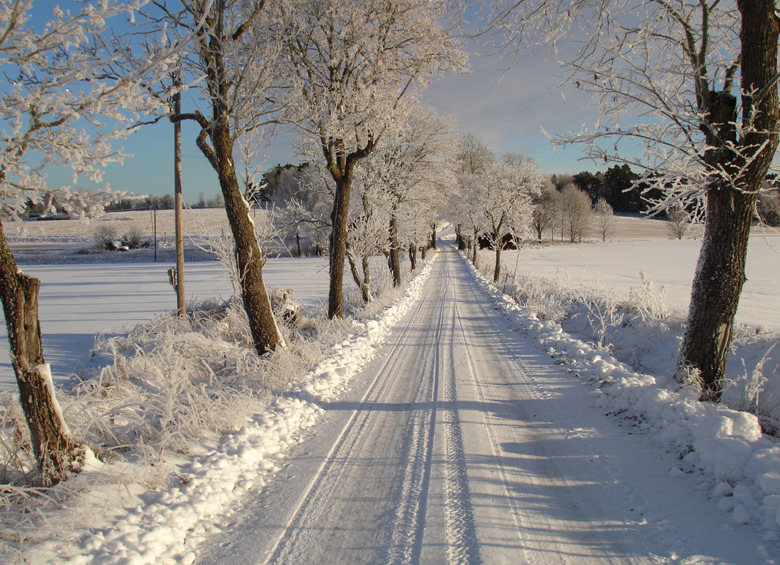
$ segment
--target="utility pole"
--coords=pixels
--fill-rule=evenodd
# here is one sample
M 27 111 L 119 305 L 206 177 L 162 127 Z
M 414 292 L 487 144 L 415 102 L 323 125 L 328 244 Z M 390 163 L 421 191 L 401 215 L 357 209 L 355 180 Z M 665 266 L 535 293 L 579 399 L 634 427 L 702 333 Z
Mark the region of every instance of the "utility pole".
M 174 178 L 175 200 L 175 236 L 176 258 L 176 284 L 178 316 L 182 319 L 186 317 L 184 278 L 184 257 L 183 248 L 182 215 L 183 201 L 181 175 L 182 171 L 181 160 L 181 121 L 177 120 L 174 123 Z M 174 115 L 179 115 L 181 111 L 181 96 L 179 91 L 173 95 Z M 178 72 L 174 77 L 175 85 L 181 85 Z

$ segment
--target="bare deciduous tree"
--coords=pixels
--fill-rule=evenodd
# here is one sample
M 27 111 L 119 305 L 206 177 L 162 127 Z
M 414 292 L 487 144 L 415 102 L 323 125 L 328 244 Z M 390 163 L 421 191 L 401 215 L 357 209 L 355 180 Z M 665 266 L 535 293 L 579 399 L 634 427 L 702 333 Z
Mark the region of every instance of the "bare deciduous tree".
M 593 210 L 595 214 L 599 229 L 599 232 L 602 238 L 602 242 L 606 242 L 607 238 L 611 235 L 614 230 L 615 224 L 614 212 L 612 206 L 603 198 L 599 198 L 595 205 Z
M 670 238 L 681 240 L 685 235 L 690 227 L 691 219 L 690 215 L 689 215 L 681 204 L 678 204 L 667 208 L 667 228 Z
M 126 137 L 137 123 L 139 115 L 160 110 L 161 106 L 147 96 L 140 76 L 153 80 L 153 70 L 167 55 L 150 52 L 128 76 L 118 80 L 112 79 L 111 66 L 129 64 L 124 58 L 133 50 L 126 38 L 106 35 L 106 24 L 135 11 L 139 3 L 76 3 L 74 13 L 53 9 L 51 22 L 44 26 L 29 26 L 32 2 L 0 2 L 0 62 L 9 81 L 0 98 L 0 118 L 4 125 L 0 151 L 0 195 L 4 209 L 15 216 L 29 199 L 34 202 L 47 201 L 46 207 L 53 206 L 52 193 L 66 210 L 91 215 L 102 208 L 101 195 L 64 188 L 51 191 L 46 184 L 45 165 L 68 166 L 74 171 L 74 182 L 80 174 L 97 181 L 101 177 L 103 164 L 121 160 L 123 156 L 111 142 Z M 12 362 L 42 484 L 49 485 L 64 479 L 69 471 L 75 469 L 80 446 L 69 434 L 57 402 L 49 366 L 44 360 L 38 311 L 38 297 L 41 281 L 25 274 L 18 268 L 0 222 L 0 290 L 11 349 Z
M 544 178 L 531 161 L 509 159 L 488 164 L 481 174 L 465 176 L 464 188 L 471 194 L 467 199 L 468 205 L 480 219 L 471 220 L 472 226 L 479 227 L 489 239 L 495 254 L 494 282 L 498 282 L 501 272 L 501 253 L 507 235 L 517 241 L 522 238 L 530 222 L 533 198 L 538 195 L 544 182 Z M 470 211 L 468 218 L 473 217 Z M 475 238 L 480 234 L 476 231 Z
M 456 160 L 459 164 L 461 173 L 468 175 L 476 175 L 484 172 L 487 166 L 495 160 L 495 156 L 492 151 L 477 135 L 468 132 L 463 134 L 459 142 Z
M 593 159 L 626 163 L 651 172 L 643 180 L 666 194 L 655 206 L 658 210 L 677 202 L 698 202 L 700 211 L 706 213 L 705 231 L 694 281 L 686 331 L 680 350 L 676 374 L 679 380 L 693 380 L 702 386 L 702 398 L 719 399 L 738 301 L 745 279 L 745 263 L 748 238 L 758 195 L 777 148 L 780 119 L 777 90 L 780 19 L 775 0 L 698 1 L 676 0 L 589 0 L 573 3 L 548 0 L 483 4 L 492 12 L 497 29 L 508 32 L 512 48 L 541 42 L 553 45 L 578 33 L 580 49 L 565 61 L 571 83 L 600 102 L 601 115 L 596 129 L 558 138 L 561 143 L 585 142 Z M 621 154 L 619 141 L 630 138 L 644 143 L 646 150 L 642 158 L 630 159 Z
M 174 12 L 164 2 L 154 1 L 148 15 L 150 19 L 163 21 L 171 31 L 192 39 L 186 44 L 182 58 L 183 74 L 191 78 L 204 77 L 198 84 L 201 99 L 209 110 L 205 115 L 198 110 L 170 116 L 173 121 L 192 120 L 201 128 L 195 143 L 217 174 L 231 231 L 233 235 L 242 298 L 256 350 L 261 355 L 285 344 L 274 318 L 270 301 L 262 276 L 262 268 L 266 259 L 257 241 L 248 203 L 243 194 L 234 161 L 234 150 L 240 136 L 252 134 L 269 121 L 268 93 L 274 82 L 277 52 L 276 42 L 267 34 L 271 24 L 263 20 L 267 13 L 264 2 L 249 4 L 240 0 L 224 0 L 203 3 L 199 0 L 183 0 Z
M 411 97 L 435 74 L 448 69 L 463 69 L 465 57 L 458 47 L 458 43 L 444 26 L 446 2 L 438 0 L 423 3 L 410 0 L 387 2 L 376 0 L 297 0 L 279 6 L 289 92 L 293 94 L 286 114 L 318 148 L 335 183 L 335 197 L 331 215 L 329 309 L 329 317 L 344 317 L 343 283 L 351 189 L 356 164 L 376 150 L 389 126 L 398 120 L 398 107 L 402 100 Z
M 531 225 L 537 237 L 537 240 L 541 242 L 543 236 L 543 232 L 549 228 L 552 229 L 555 218 L 556 200 L 559 196 L 555 188 L 550 183 L 546 183 L 542 188 L 539 195 L 534 198 L 534 205 L 531 216 Z
M 590 197 L 583 191 L 578 188 L 573 184 L 567 184 L 559 196 L 559 208 L 561 216 L 561 222 L 562 230 L 566 232 L 571 243 L 581 242 L 586 230 L 588 229 L 591 223 L 593 215 Z

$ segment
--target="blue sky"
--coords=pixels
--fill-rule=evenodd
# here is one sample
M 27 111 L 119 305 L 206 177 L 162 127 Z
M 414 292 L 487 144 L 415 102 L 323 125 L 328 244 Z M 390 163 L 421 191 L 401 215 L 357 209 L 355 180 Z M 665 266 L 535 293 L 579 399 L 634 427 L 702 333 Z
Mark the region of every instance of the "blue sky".
M 453 117 L 457 130 L 477 134 L 498 156 L 509 151 L 531 156 L 545 174 L 603 170 L 606 166 L 582 160 L 583 152 L 580 147 L 553 150 L 541 127 L 551 134 L 580 130 L 581 125 L 592 125 L 595 119 L 595 109 L 582 94 L 570 88 L 559 88 L 559 66 L 541 54 L 535 56 L 523 55 L 510 66 L 508 61 L 497 56 L 471 55 L 471 75 L 449 75 L 435 80 L 425 92 L 424 101 L 436 108 L 441 115 Z M 134 155 L 125 159 L 124 164 L 111 164 L 106 169 L 104 179 L 113 189 L 160 196 L 173 191 L 173 126 L 165 120 L 160 123 L 144 127 L 123 143 L 125 152 Z M 195 145 L 197 130 L 193 124 L 185 123 L 183 135 L 183 189 L 186 202 L 196 202 L 202 193 L 206 198 L 214 197 L 219 190 L 217 177 Z M 281 133 L 262 148 L 261 153 L 266 159 L 264 168 L 299 161 L 293 151 L 293 135 Z M 64 171 L 49 171 L 49 186 L 71 185 L 71 172 Z M 185 111 L 194 107 L 194 103 L 185 96 L 183 102 Z M 91 183 L 80 180 L 76 186 L 93 188 Z

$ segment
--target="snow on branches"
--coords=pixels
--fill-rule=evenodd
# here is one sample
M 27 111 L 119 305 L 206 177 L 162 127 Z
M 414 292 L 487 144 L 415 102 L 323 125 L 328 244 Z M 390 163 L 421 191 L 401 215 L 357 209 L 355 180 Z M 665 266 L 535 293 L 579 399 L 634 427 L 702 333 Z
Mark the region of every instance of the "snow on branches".
M 107 21 L 118 22 L 114 27 L 128 26 L 133 14 L 144 2 L 78 2 L 79 12 L 72 13 L 54 7 L 51 20 L 42 26 L 32 26 L 31 19 L 32 2 L 0 1 L 0 64 L 10 83 L 0 96 L 0 195 L 7 211 L 15 212 L 26 199 L 46 190 L 46 166 L 67 166 L 73 170 L 74 182 L 81 175 L 98 182 L 106 163 L 121 161 L 124 156 L 112 143 L 129 135 L 143 115 L 160 112 L 163 105 L 147 92 L 146 86 L 162 73 L 171 54 L 160 49 L 148 50 L 142 58 L 132 52 L 134 47 L 129 39 L 107 32 Z M 130 72 L 118 74 L 117 69 L 128 69 L 131 58 L 140 65 Z M 67 200 L 67 189 L 57 187 L 63 199 Z

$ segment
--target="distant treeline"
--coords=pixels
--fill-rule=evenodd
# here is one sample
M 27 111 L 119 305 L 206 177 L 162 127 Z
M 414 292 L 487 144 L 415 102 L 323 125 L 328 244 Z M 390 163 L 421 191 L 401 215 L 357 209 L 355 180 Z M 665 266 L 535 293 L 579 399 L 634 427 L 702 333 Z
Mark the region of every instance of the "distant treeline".
M 571 175 L 553 175 L 552 182 L 560 192 L 567 183 L 572 183 L 587 194 L 594 205 L 601 197 L 610 204 L 616 213 L 641 213 L 647 211 L 648 207 L 647 199 L 662 198 L 662 193 L 656 189 L 647 191 L 647 185 L 640 184 L 633 186 L 640 176 L 627 165 L 610 167 L 605 173 L 584 171 Z M 780 226 L 780 183 L 775 173 L 767 176 L 766 186 L 768 190 L 760 195 L 757 210 L 758 219 L 769 226 Z

